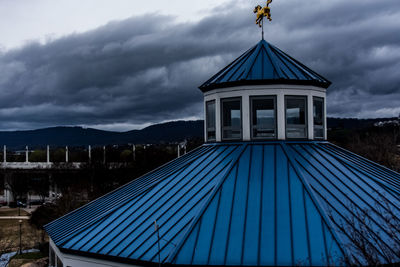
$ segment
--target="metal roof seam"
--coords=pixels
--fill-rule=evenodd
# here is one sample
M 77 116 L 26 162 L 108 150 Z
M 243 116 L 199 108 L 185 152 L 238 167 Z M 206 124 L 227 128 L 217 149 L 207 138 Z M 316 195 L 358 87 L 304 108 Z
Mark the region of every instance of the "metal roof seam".
M 379 255 L 384 256 L 381 251 L 376 248 L 374 244 L 359 231 L 349 220 L 349 219 L 342 215 L 341 212 L 336 209 L 330 202 L 326 200 L 318 190 L 311 186 L 316 193 L 322 198 L 320 199 L 324 199 L 325 203 L 329 206 L 345 221 L 346 221 L 347 225 L 351 226 L 353 229 L 353 231 L 357 232 L 357 233 L 360 237 L 364 237 L 364 240 L 374 249 L 376 253 L 381 254 Z M 349 234 L 346 229 L 343 229 L 343 226 L 339 225 L 335 220 L 332 220 L 338 229 L 340 229 L 340 233 L 346 235 L 351 241 L 351 238 Z M 345 252 L 349 252 L 347 250 L 347 248 Z
M 357 169 L 367 175 L 369 175 L 369 172 L 372 173 L 377 174 L 378 177 L 374 177 L 370 176 L 374 181 L 378 182 L 388 189 L 393 190 L 395 190 L 390 186 L 394 186 L 395 187 L 397 185 L 392 184 L 392 182 L 390 178 L 389 181 L 382 179 L 382 177 L 380 176 L 385 174 L 380 174 L 380 173 L 365 166 L 355 163 L 354 160 L 353 160 L 349 158 L 344 155 L 340 155 L 338 152 L 334 157 L 343 164 L 348 164 L 346 165 L 350 166 L 352 165 L 348 163 L 351 162 L 358 166 L 359 168 Z M 380 177 L 381 179 L 379 180 L 376 179 Z M 337 157 L 339 156 L 337 154 L 338 154 L 342 157 Z M 326 149 L 324 146 L 323 149 Z M 366 168 L 368 171 L 365 171 Z
M 202 223 L 202 219 L 201 217 L 197 225 L 198 229 L 197 233 L 196 231 L 196 235 L 195 239 L 192 253 L 191 258 L 191 265 L 193 264 L 194 256 L 195 258 L 196 244 L 197 246 L 199 236 L 200 230 Z M 170 254 L 169 257 L 171 256 Z
M 328 227 L 332 235 L 338 244 L 343 254 L 343 255 L 347 255 L 344 244 L 340 238 L 336 233 L 333 228 L 332 223 L 329 217 L 327 217 L 319 201 L 315 196 L 311 187 L 307 182 L 303 176 L 301 174 L 298 169 L 299 168 L 291 159 L 288 155 L 292 155 L 292 154 L 291 150 L 290 152 L 286 144 L 279 144 L 283 150 L 287 158 L 303 185 L 303 187 L 306 191 L 308 195 L 311 199 L 318 211 L 320 215 L 324 220 Z
M 218 213 L 220 205 L 221 195 L 221 191 L 220 189 L 217 193 L 218 195 L 218 199 L 216 211 L 214 218 L 214 222 L 213 227 L 211 238 L 208 254 L 207 259 L 207 264 L 208 266 L 210 262 L 211 252 L 212 252 L 214 236 L 215 236 L 216 222 L 218 217 Z
M 379 223 L 372 217 L 351 198 L 345 193 L 334 183 L 323 173 L 311 163 L 311 162 L 304 158 L 303 154 L 296 151 L 296 149 L 297 148 L 292 147 L 293 150 L 295 150 L 299 156 L 309 163 L 308 166 L 313 166 L 316 171 L 322 176 L 334 187 L 346 198 L 372 221 L 380 228 L 390 236 L 390 233 L 387 232 L 387 229 L 383 228 L 381 224 Z M 345 183 L 344 184 L 342 180 L 337 177 L 336 177 L 338 181 L 344 185 L 346 187 L 362 202 L 363 202 L 372 210 L 377 214 L 383 218 L 381 219 L 385 219 L 380 213 L 376 211 L 376 209 L 367 202 L 361 197 L 352 189 Z M 331 192 L 331 195 L 335 197 L 336 199 L 336 194 L 332 193 L 328 188 L 320 183 L 320 179 L 318 179 L 307 170 L 305 171 L 311 176 L 319 183 L 329 192 Z M 299 162 L 300 166 L 304 166 L 305 165 Z M 342 203 L 343 206 L 346 206 L 343 202 Z M 330 172 L 329 168 L 328 170 L 327 168 L 328 172 Z M 335 175 L 331 173 L 334 177 Z
M 324 145 L 329 145 L 336 148 L 338 150 L 343 151 L 347 153 L 352 155 L 354 157 L 359 158 L 359 159 L 367 162 L 382 169 L 398 178 L 400 178 L 400 174 L 382 165 L 372 161 L 368 159 L 354 153 L 350 151 L 340 147 L 332 143 L 327 143 Z
M 262 221 L 263 201 L 263 193 L 264 173 L 264 166 L 265 162 L 264 161 L 265 155 L 264 157 L 265 149 L 265 145 L 262 145 L 262 154 L 261 163 L 262 161 L 261 168 L 261 176 L 260 195 L 260 202 L 259 221 L 259 227 L 258 244 L 257 249 L 258 247 L 257 256 L 257 265 L 260 265 L 261 249 L 261 241 L 262 225 Z
M 306 190 L 304 186 L 303 186 L 302 190 L 303 198 L 303 203 L 305 218 L 307 242 L 307 248 L 309 259 L 310 266 L 312 266 L 312 253 L 310 241 L 310 233 L 309 226 L 307 209 L 306 200 Z M 322 220 L 322 217 L 321 218 Z
M 271 64 L 275 73 L 277 73 L 278 78 L 281 78 L 285 75 L 283 75 L 281 70 L 280 70 L 276 64 L 275 60 L 272 58 L 272 54 L 270 52 L 270 46 L 267 46 L 265 50 L 270 62 L 271 62 Z
M 251 72 L 254 65 L 256 61 L 256 59 L 262 50 L 263 44 L 262 46 L 260 42 L 256 47 L 254 52 L 252 52 L 252 53 L 248 60 L 250 62 L 247 64 L 251 65 L 249 67 L 245 68 L 245 71 L 242 76 L 245 79 L 247 79 L 250 72 Z
M 294 260 L 294 254 L 293 235 L 293 228 L 292 209 L 292 200 L 291 193 L 290 174 L 290 167 L 289 162 L 287 159 L 286 166 L 287 170 L 288 188 L 288 196 L 289 210 L 289 214 L 290 232 L 291 252 L 291 258 L 292 266 L 294 266 L 295 265 Z
M 249 193 L 250 181 L 252 166 L 252 162 L 253 146 L 250 146 L 249 148 L 250 150 L 249 155 L 250 153 L 249 164 L 249 168 L 247 176 L 247 180 L 246 197 L 245 207 L 244 221 L 242 235 L 242 241 L 241 254 L 240 261 L 243 266 L 243 256 L 245 248 L 246 230 L 247 219 L 248 213 L 247 214 L 248 208 L 248 203 Z
M 167 260 L 169 262 L 173 262 L 177 254 L 181 248 L 197 222 L 201 216 L 203 214 L 216 193 L 222 185 L 225 180 L 232 169 L 240 158 L 240 157 L 246 149 L 248 145 L 247 144 L 243 144 L 241 150 L 239 151 L 237 156 L 233 159 L 231 164 L 230 166 L 221 178 L 221 179 L 218 183 L 214 188 L 213 191 L 207 200 L 207 201 L 199 212 L 197 216 L 195 218 L 192 224 L 187 231 L 180 242 L 179 241 L 178 246 L 176 249 Z
M 161 191 L 167 184 L 166 185 L 158 190 L 154 195 L 157 195 L 159 201 L 163 195 L 160 196 L 156 193 Z M 204 154 L 198 155 L 199 156 L 195 159 L 197 160 L 201 157 L 204 157 L 203 161 L 204 160 L 208 159 L 204 155 L 207 153 L 202 153 Z M 106 235 L 106 236 L 112 232 L 118 226 L 115 226 L 113 230 L 112 228 Z M 182 173 L 180 172 L 176 172 L 173 177 L 175 177 L 180 174 Z M 123 229 L 121 230 L 123 231 L 128 228 L 130 224 Z M 137 203 L 135 202 L 130 205 L 131 207 Z M 99 240 L 96 244 L 92 245 L 95 246 L 102 240 Z M 142 206 L 146 203 L 142 203 L 140 207 L 137 208 L 143 207 Z M 99 249 L 98 252 L 102 250 L 103 248 L 103 247 Z M 147 209 L 143 211 L 142 212 L 141 214 L 143 214 Z M 195 161 L 191 162 L 190 161 L 190 165 L 192 163 Z M 134 215 L 132 214 L 127 217 Z M 189 164 L 186 164 L 186 166 L 189 165 Z M 107 245 L 106 243 L 105 245 Z
M 93 203 L 97 201 L 102 200 L 111 195 L 130 184 L 134 183 L 138 179 L 142 177 L 144 177 L 156 172 L 170 164 L 175 161 L 176 160 L 169 162 L 141 176 L 126 184 L 121 186 L 102 196 L 92 201 L 73 211 L 64 215 L 49 223 L 43 227 L 46 231 L 50 230 L 52 225 L 55 225 L 55 223 L 64 219 L 67 217 L 77 213 L 81 211 L 85 208 L 91 205 L 93 205 Z M 195 153 L 198 151 L 203 149 L 202 145 L 194 150 L 191 152 Z M 191 157 L 193 155 L 189 155 L 193 153 L 189 153 L 188 152 L 187 157 Z M 183 156 L 181 160 L 184 158 Z
M 130 246 L 138 237 L 134 239 L 123 249 L 126 249 L 126 247 Z M 227 150 L 229 148 L 225 147 L 223 151 L 220 154 Z M 153 215 L 156 211 L 152 211 L 154 212 L 147 217 L 149 217 Z M 138 247 L 137 246 L 133 252 L 132 250 L 132 253 L 130 255 L 135 252 L 135 251 Z M 109 253 L 113 250 L 115 249 L 113 248 L 107 253 Z M 187 181 L 185 185 L 189 183 L 191 181 Z M 146 229 L 147 229 L 153 225 L 149 225 Z M 129 232 L 131 233 L 136 229 L 134 229 Z M 197 173 L 197 174 L 201 172 L 201 170 Z M 159 226 L 159 228 L 163 227 L 161 226 L 163 225 Z M 157 210 L 160 208 L 161 208 L 160 206 Z M 205 160 L 208 158 L 203 159 Z M 122 242 L 121 240 L 119 243 Z M 115 248 L 117 245 L 116 243 Z M 233 151 L 232 149 L 231 153 Z M 167 193 L 166 191 L 165 195 Z M 175 194 L 177 193 L 176 191 Z M 121 252 L 123 251 L 122 249 Z
M 303 71 L 305 70 L 313 75 L 310 76 L 314 76 L 321 81 L 325 82 L 326 83 L 331 84 L 331 82 L 326 79 L 326 78 L 312 70 L 300 62 L 295 59 L 291 56 L 287 54 L 278 48 L 274 46 L 271 45 L 272 48 L 282 54 L 286 57 L 287 57 L 292 61 L 299 66 L 300 66 L 300 70 Z
M 99 220 L 101 220 L 106 217 L 117 209 L 126 204 L 126 202 L 131 200 L 132 196 L 130 196 L 124 198 L 115 205 L 105 213 L 102 214 L 95 218 L 94 218 L 83 225 L 81 225 L 77 228 L 71 233 L 70 233 L 66 236 L 67 240 L 64 237 L 63 239 L 59 241 L 61 246 L 70 240 L 81 232 L 81 231 L 94 224 Z M 148 190 L 152 189 L 156 184 L 160 182 L 160 180 L 158 180 L 152 184 L 145 188 L 144 191 L 139 192 L 138 194 L 141 194 Z M 186 165 L 187 164 L 183 164 L 179 169 L 183 169 Z
M 307 172 L 309 176 L 311 176 L 316 182 L 320 184 L 321 187 L 325 190 L 330 193 L 331 196 L 336 199 L 336 201 L 340 203 L 353 217 L 359 220 L 359 222 L 363 224 L 370 232 L 370 233 L 386 245 L 386 247 L 394 253 L 394 252 L 390 245 L 385 242 L 381 237 L 366 224 L 363 223 L 349 207 L 342 202 L 340 198 L 336 197 L 338 196 L 332 192 L 324 185 L 313 175 L 309 172 L 309 170 L 303 168 L 305 172 Z M 386 232 L 386 229 L 382 228 L 382 226 L 376 222 L 374 218 L 373 218 L 364 210 L 356 203 L 339 189 L 333 184 L 342 195 L 346 197 L 348 201 L 364 214 L 367 217 L 372 221 L 373 221 L 375 225 L 382 229 L 384 231 L 390 236 L 390 234 Z M 300 162 L 297 163 L 301 166 Z
M 232 204 L 230 207 L 230 216 L 229 221 L 228 228 L 227 232 L 230 233 L 231 229 L 231 224 L 233 212 L 233 204 L 236 194 L 236 186 L 238 175 L 238 164 L 236 164 L 235 176 L 234 183 L 232 198 Z M 225 246 L 224 261 L 224 265 L 226 265 L 226 262 L 228 251 L 230 237 L 229 233 L 226 239 Z
M 221 169 L 215 176 L 216 176 L 226 168 L 230 163 L 229 161 L 224 168 Z M 206 197 L 210 194 L 205 194 L 204 197 Z M 165 235 L 170 229 L 166 231 L 167 232 L 163 234 Z M 169 217 L 169 219 L 167 219 L 167 221 L 171 218 L 173 218 L 171 217 L 173 216 Z M 185 214 L 181 217 L 183 217 L 187 214 Z M 203 188 L 206 186 L 204 185 L 202 188 Z M 198 203 L 201 201 L 199 200 L 197 203 Z M 140 259 L 143 255 L 140 257 L 139 257 Z M 165 245 L 163 248 L 164 250 Z M 211 191 L 211 190 L 212 189 L 208 190 Z M 177 212 L 176 210 L 175 213 Z M 188 210 L 187 213 L 189 212 Z
M 365 166 L 365 163 L 368 163 L 379 168 L 375 169 L 375 170 L 380 172 L 384 175 L 387 175 L 392 178 L 393 178 L 400 183 L 400 174 L 393 171 L 394 170 L 389 169 L 386 167 L 375 162 L 373 162 L 366 158 L 360 156 L 342 148 L 336 146 L 332 144 L 328 143 L 323 146 L 323 147 L 328 149 L 329 146 L 334 147 L 335 147 L 337 152 L 335 153 L 342 155 L 347 158 L 353 157 L 355 161 L 359 161 L 362 166 Z M 344 156 L 346 155 L 344 154 L 348 155 L 350 156 Z
M 400 211 L 400 208 L 399 208 L 393 203 L 383 195 L 374 187 L 372 186 L 363 179 L 357 174 L 345 165 L 343 163 L 342 166 L 352 173 L 355 176 L 360 180 L 368 187 L 373 191 L 379 195 L 384 200 L 391 204 L 394 207 Z M 357 187 L 361 190 L 371 198 L 376 200 L 373 196 L 362 187 L 361 187 L 359 183 L 355 182 L 350 176 L 345 173 L 340 169 L 334 166 L 336 165 L 332 163 L 330 163 L 332 167 L 336 168 L 339 172 L 349 180 Z M 311 149 L 327 161 L 329 162 L 331 161 L 326 158 L 326 156 L 322 154 L 311 145 L 310 148 Z M 376 202 L 386 210 L 387 208 L 378 201 Z
M 219 71 L 208 80 L 205 82 L 200 86 L 199 87 L 200 89 L 207 86 L 209 84 L 216 81 L 213 81 L 222 73 L 223 73 L 232 66 L 236 64 L 237 64 L 238 60 L 239 61 L 253 49 L 255 48 L 253 47 L 249 49 L 236 59 L 225 67 Z

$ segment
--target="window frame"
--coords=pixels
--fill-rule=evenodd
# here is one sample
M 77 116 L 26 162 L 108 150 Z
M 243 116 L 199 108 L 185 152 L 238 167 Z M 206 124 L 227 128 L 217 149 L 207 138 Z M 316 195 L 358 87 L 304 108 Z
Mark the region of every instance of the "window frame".
M 206 138 L 207 142 L 211 141 L 212 142 L 216 141 L 216 137 L 217 119 L 217 113 L 216 100 L 214 99 L 205 102 L 205 116 L 206 116 L 205 120 Z M 207 108 L 208 104 L 212 104 L 213 103 L 214 105 L 214 110 L 215 108 L 214 114 L 215 118 L 214 119 L 215 124 L 213 128 L 211 127 L 210 129 L 208 126 L 208 112 Z M 215 137 L 210 139 L 209 137 L 209 133 L 210 131 L 214 131 L 214 135 Z
M 324 139 L 325 137 L 325 120 L 326 116 L 325 111 L 325 100 L 323 97 L 313 96 L 312 100 L 313 108 L 312 110 L 313 114 L 312 113 L 313 121 L 313 129 L 314 139 Z M 318 101 L 322 102 L 322 126 L 320 125 L 319 124 L 317 128 L 320 129 L 322 128 L 322 133 L 323 131 L 322 137 L 316 137 L 315 134 L 316 127 L 314 119 L 314 101 Z
M 221 98 L 220 100 L 220 104 L 221 132 L 221 140 L 224 141 L 231 141 L 242 140 L 243 138 L 243 118 L 242 101 L 242 97 L 240 96 L 238 97 L 233 97 Z M 232 101 L 239 101 L 240 105 L 240 137 L 238 138 L 228 138 L 224 137 L 224 130 L 232 130 L 232 127 L 228 127 L 230 128 L 224 126 L 224 103 L 226 102 L 230 102 Z
M 251 96 L 249 97 L 250 107 L 250 135 L 252 140 L 274 140 L 278 139 L 278 131 L 277 110 L 277 96 L 275 95 L 259 95 L 255 96 Z M 269 100 L 273 99 L 274 109 L 274 118 L 275 122 L 274 127 L 274 137 L 255 137 L 254 135 L 254 131 L 253 131 L 255 126 L 253 123 L 253 100 L 262 100 L 265 99 Z
M 288 140 L 307 140 L 309 137 L 308 124 L 309 126 L 308 117 L 308 109 L 309 111 L 308 102 L 308 96 L 306 95 L 284 95 L 284 108 L 285 128 L 285 138 Z M 294 137 L 288 137 L 288 126 L 291 125 L 293 129 L 294 128 L 300 128 L 303 129 L 303 126 L 299 127 L 299 126 L 296 127 L 296 124 L 290 124 L 287 123 L 287 100 L 289 99 L 300 99 L 304 100 L 305 104 L 305 122 L 304 126 L 305 132 L 305 136 L 303 137 L 298 138 Z

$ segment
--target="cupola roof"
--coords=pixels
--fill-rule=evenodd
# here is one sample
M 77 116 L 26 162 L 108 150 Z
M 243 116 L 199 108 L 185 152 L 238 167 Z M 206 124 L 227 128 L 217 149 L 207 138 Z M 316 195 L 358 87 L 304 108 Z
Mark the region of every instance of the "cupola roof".
M 278 48 L 270 44 L 262 39 L 258 44 L 247 51 L 200 86 L 199 88 L 204 92 L 214 89 L 242 85 L 286 84 L 308 85 L 328 88 L 331 82 L 282 51 Z

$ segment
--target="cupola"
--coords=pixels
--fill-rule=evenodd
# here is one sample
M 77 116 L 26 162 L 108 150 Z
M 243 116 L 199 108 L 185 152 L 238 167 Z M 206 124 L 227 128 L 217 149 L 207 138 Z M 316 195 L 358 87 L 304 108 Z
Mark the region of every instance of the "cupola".
M 205 122 L 205 142 L 238 141 L 281 140 L 326 140 L 326 90 L 331 83 L 326 79 L 268 42 L 261 40 L 258 44 L 247 51 L 220 71 L 199 87 L 204 94 Z

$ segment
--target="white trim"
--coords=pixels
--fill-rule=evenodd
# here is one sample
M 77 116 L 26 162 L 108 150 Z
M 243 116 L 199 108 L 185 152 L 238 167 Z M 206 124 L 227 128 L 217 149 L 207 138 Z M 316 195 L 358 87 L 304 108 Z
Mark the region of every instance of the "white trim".
M 74 267 L 125 267 L 140 266 L 138 265 L 134 265 L 115 262 L 104 260 L 98 259 L 91 257 L 87 257 L 69 254 L 61 252 L 54 243 L 50 237 L 49 238 L 49 244 L 50 248 L 52 248 L 55 253 L 56 256 L 59 257 L 62 262 L 64 267 L 69 267 L 67 266 Z

